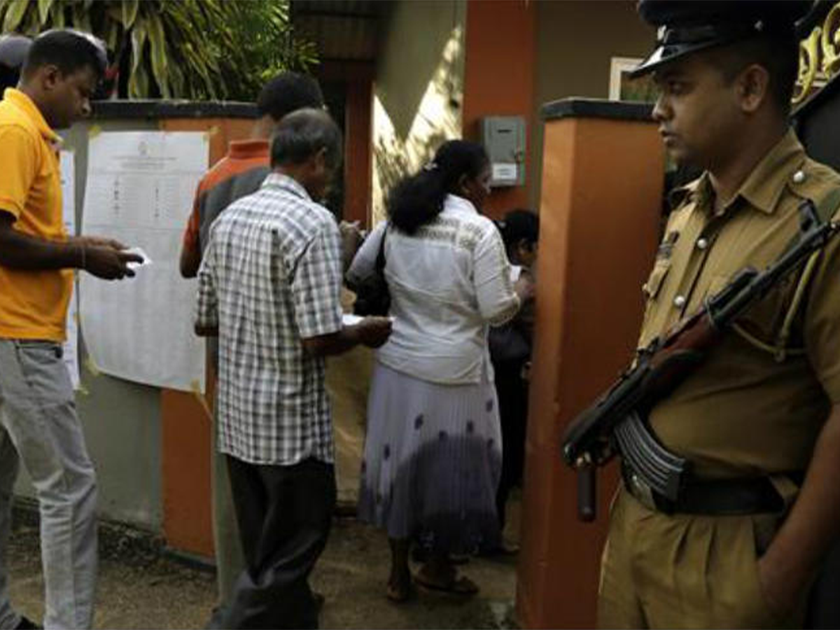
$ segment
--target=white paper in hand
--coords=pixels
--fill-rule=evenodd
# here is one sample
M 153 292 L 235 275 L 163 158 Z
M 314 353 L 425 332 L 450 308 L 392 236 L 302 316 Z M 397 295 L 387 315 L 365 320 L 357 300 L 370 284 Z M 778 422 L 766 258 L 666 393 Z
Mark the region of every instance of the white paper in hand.
M 361 322 L 366 318 L 353 314 L 343 314 L 342 319 L 342 323 L 344 327 L 355 326 Z M 392 316 L 385 317 L 393 323 L 396 319 Z
M 343 326 L 347 327 L 356 325 L 360 323 L 364 318 L 357 315 L 351 314 L 343 314 L 342 319 Z
M 128 249 L 124 250 L 124 254 L 125 253 L 135 254 L 139 256 L 144 260 L 142 262 L 138 262 L 132 261 L 127 264 L 128 268 L 134 270 L 145 266 L 152 265 L 152 260 L 141 247 L 133 247 Z

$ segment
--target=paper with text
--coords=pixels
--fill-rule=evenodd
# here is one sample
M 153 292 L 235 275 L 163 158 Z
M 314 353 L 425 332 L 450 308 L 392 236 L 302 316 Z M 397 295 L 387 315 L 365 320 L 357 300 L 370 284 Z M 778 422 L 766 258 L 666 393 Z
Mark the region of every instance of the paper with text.
M 71 151 L 60 151 L 60 172 L 61 178 L 63 221 L 66 234 L 71 237 L 76 235 L 75 198 L 75 153 Z M 80 380 L 78 346 L 78 308 L 76 287 L 74 282 L 74 287 L 69 304 L 66 319 L 66 340 L 63 346 L 63 356 L 74 390 L 78 390 L 80 386 Z
M 183 233 L 192 205 L 194 191 L 208 164 L 208 138 L 201 132 L 152 132 L 104 132 L 89 140 L 88 169 L 82 227 L 83 235 L 112 237 L 133 248 L 140 248 L 155 263 L 136 269 L 136 277 L 114 282 L 104 282 L 84 273 L 80 282 L 81 322 L 87 350 L 98 369 L 104 373 L 147 385 L 190 391 L 196 381 L 204 389 L 204 342 L 193 333 L 193 318 L 196 295 L 196 281 L 182 279 L 179 272 L 179 257 Z

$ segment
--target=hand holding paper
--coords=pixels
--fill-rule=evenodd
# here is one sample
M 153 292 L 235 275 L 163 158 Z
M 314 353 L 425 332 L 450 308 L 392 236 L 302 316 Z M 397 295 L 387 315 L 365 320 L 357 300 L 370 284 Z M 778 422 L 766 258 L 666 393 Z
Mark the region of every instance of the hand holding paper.
M 354 326 L 362 322 L 366 318 L 355 314 L 345 313 L 342 317 L 342 323 L 344 327 Z M 393 323 L 395 319 L 392 315 L 385 318 L 388 319 Z
M 362 344 L 371 348 L 377 348 L 381 346 L 386 342 L 392 331 L 393 320 L 389 317 L 367 316 L 360 322 L 354 326 Z
M 143 249 L 139 247 L 133 247 L 124 250 L 124 253 L 131 254 L 135 254 L 141 258 L 140 262 L 132 261 L 128 262 L 128 267 L 133 270 L 144 266 L 151 265 L 153 261 Z
M 127 276 L 131 277 L 135 276 L 131 263 L 140 264 L 144 263 L 144 257 L 137 253 L 126 249 L 120 243 L 118 248 L 111 244 L 95 244 L 82 242 L 80 268 L 101 279 L 109 280 L 122 279 Z

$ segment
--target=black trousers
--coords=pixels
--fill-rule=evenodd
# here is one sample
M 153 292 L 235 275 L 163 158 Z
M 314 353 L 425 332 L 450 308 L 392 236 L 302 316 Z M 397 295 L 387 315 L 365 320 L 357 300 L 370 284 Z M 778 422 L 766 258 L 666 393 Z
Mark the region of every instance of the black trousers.
M 507 361 L 494 363 L 495 383 L 498 397 L 503 449 L 502 471 L 496 498 L 497 513 L 502 531 L 506 521 L 506 505 L 511 489 L 521 484 L 523 475 L 526 429 L 528 414 L 528 383 L 521 378 L 524 361 Z
M 307 580 L 327 541 L 336 499 L 334 466 L 310 458 L 292 466 L 253 465 L 228 455 L 228 465 L 233 497 L 247 568 L 238 578 L 230 607 L 221 612 L 218 622 L 222 628 L 318 628 L 318 610 Z

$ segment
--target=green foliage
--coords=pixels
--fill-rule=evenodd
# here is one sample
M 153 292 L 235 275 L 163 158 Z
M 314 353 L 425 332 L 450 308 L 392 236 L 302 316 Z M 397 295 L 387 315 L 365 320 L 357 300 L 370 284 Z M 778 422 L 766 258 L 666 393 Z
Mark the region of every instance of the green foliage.
M 95 34 L 106 42 L 120 68 L 119 97 L 253 100 L 263 82 L 280 71 L 290 69 L 305 71 L 318 61 L 314 45 L 294 37 L 287 0 L 0 0 L 0 26 L 3 33 L 15 32 L 32 36 L 50 28 L 72 27 Z
M 278 33 L 292 33 L 289 3 L 285 1 L 267 0 L 238 0 L 230 3 L 234 6 L 235 24 L 234 30 L 246 56 L 252 59 L 259 59 L 260 63 L 252 66 L 258 74 L 256 83 L 260 85 L 281 71 L 289 69 L 306 70 L 318 62 L 317 51 L 314 43 L 295 37 L 278 37 Z

